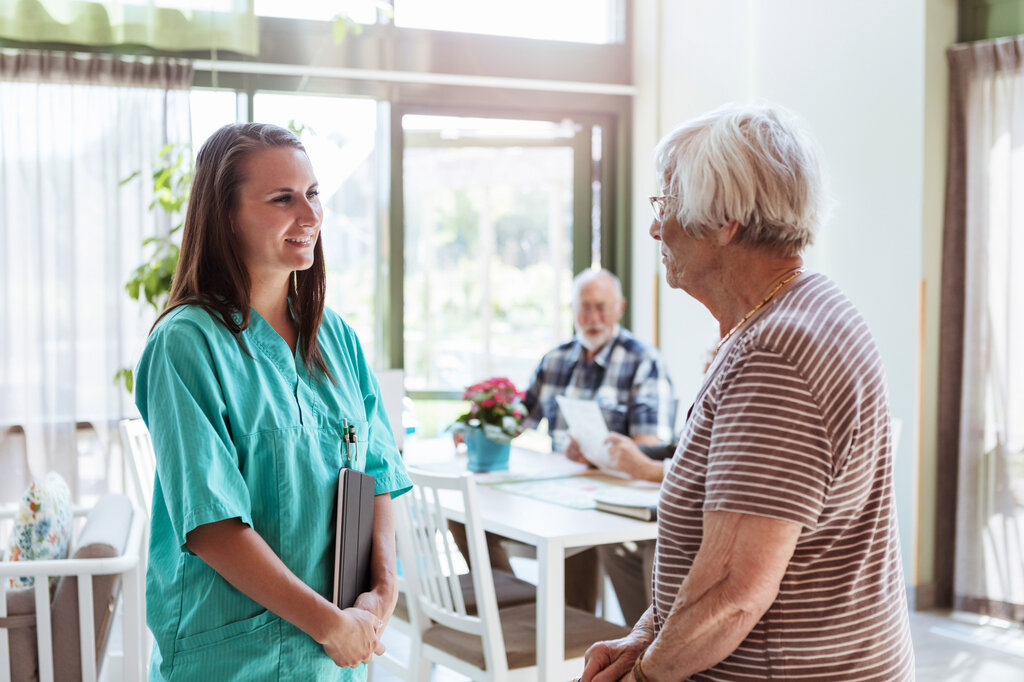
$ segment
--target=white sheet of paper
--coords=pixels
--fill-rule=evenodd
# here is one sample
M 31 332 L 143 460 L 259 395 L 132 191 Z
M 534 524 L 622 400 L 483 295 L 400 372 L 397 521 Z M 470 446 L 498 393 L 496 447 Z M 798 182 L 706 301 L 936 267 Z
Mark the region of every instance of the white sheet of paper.
M 620 476 L 626 476 L 624 473 L 614 468 L 610 459 L 607 447 L 604 442 L 609 433 L 600 408 L 595 401 L 556 396 L 556 401 L 572 435 L 579 444 L 584 456 L 592 463 L 604 471 Z

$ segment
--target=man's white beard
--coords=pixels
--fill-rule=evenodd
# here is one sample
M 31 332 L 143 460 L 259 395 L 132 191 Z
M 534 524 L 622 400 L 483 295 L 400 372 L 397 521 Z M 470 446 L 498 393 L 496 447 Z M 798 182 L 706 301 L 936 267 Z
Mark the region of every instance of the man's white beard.
M 612 336 L 611 330 L 597 337 L 586 337 L 583 333 L 578 331 L 576 334 L 576 340 L 587 350 L 591 352 L 596 352 L 609 342 Z

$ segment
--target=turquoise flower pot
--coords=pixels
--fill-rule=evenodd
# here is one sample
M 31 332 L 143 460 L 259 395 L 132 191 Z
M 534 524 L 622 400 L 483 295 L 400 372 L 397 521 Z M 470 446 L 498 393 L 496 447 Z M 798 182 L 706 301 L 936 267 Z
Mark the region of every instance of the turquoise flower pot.
M 468 457 L 467 468 L 473 472 L 482 472 L 504 470 L 508 470 L 511 445 L 507 443 L 500 443 L 487 438 L 483 430 L 479 428 L 466 428 L 464 431 Z

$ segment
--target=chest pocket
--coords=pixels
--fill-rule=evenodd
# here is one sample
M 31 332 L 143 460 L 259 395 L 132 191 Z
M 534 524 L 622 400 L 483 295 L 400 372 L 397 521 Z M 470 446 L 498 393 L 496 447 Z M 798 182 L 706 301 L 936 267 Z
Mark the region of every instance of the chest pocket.
M 366 462 L 369 438 L 369 426 L 367 421 L 348 420 L 348 427 L 355 427 L 355 443 L 344 433 L 339 440 L 339 457 L 340 465 L 357 471 L 365 472 L 367 467 Z M 339 427 L 339 434 L 344 428 Z

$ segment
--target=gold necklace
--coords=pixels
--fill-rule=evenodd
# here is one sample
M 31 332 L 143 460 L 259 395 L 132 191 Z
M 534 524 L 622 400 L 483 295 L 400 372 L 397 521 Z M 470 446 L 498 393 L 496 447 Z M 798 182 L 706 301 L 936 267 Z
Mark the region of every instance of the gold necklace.
M 725 334 L 716 346 L 711 359 L 713 361 L 720 349 L 733 334 L 753 315 L 771 301 L 781 288 L 804 272 L 804 268 L 798 268 L 784 279 L 778 283 L 764 299 L 745 314 L 740 321 Z

